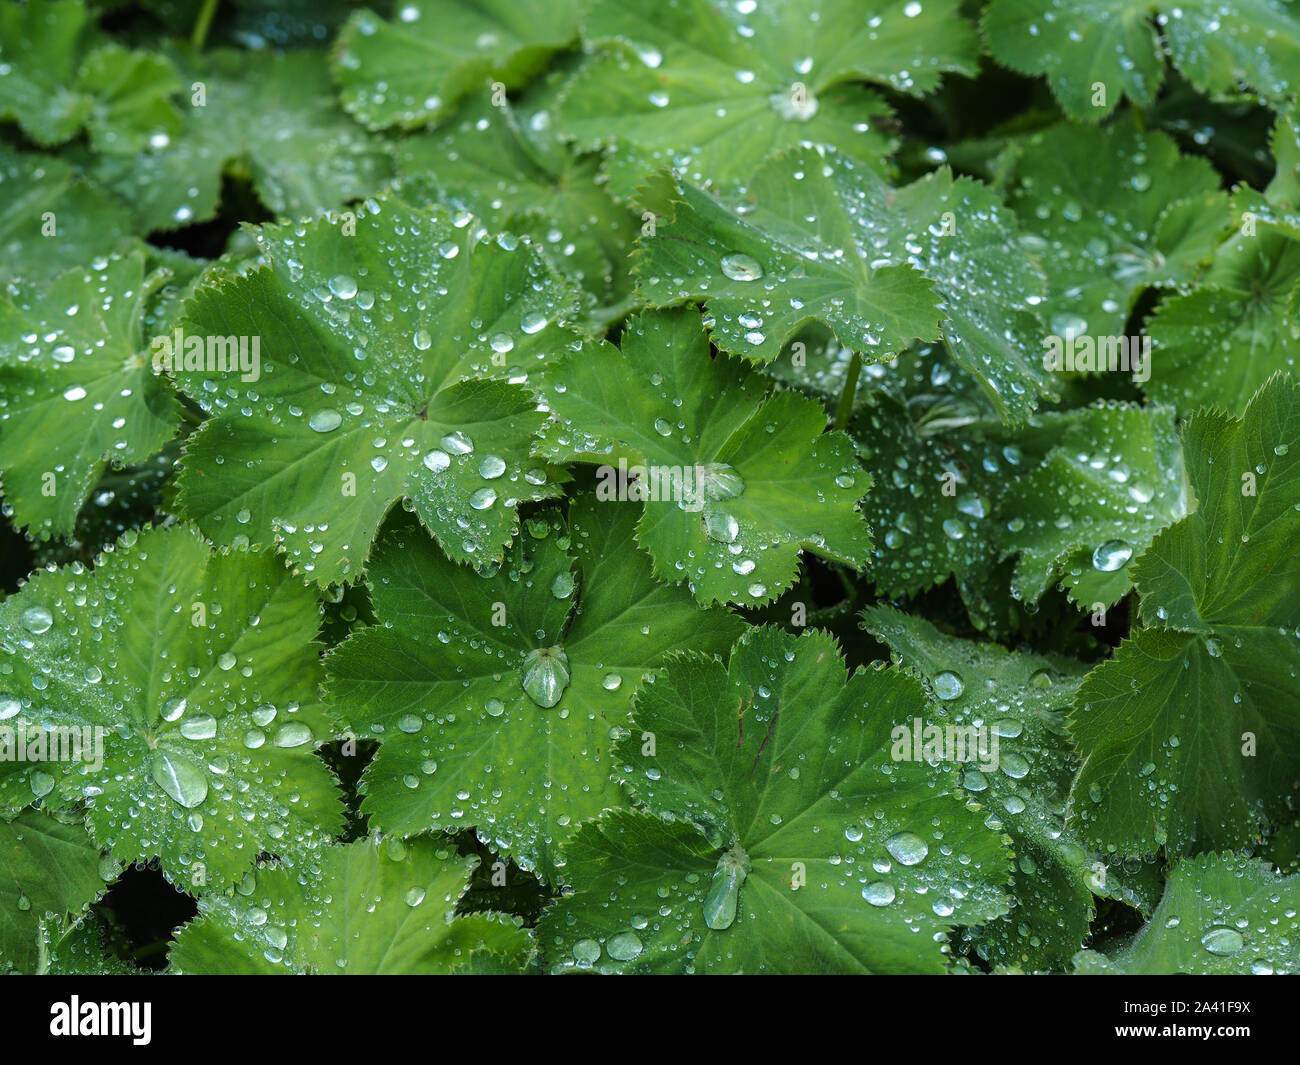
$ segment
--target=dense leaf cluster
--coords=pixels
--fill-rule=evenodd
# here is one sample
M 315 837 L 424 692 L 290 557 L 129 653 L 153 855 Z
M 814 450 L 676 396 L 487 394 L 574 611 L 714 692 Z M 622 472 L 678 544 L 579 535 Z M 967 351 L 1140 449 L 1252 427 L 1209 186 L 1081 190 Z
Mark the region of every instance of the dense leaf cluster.
M 0 603 L 0 971 L 213 973 L 1296 972 L 1300 955 L 1300 3 L 1274 0 L 408 0 L 362 7 L 340 0 L 4 0 L 0 7 L 0 440 L 5 594 Z M 175 921 L 142 932 L 147 884 L 169 886 Z

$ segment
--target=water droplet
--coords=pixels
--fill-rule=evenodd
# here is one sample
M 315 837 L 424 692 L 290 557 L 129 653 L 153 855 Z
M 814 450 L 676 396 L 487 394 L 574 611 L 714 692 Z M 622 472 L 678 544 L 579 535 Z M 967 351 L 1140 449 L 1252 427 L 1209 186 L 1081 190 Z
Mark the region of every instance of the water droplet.
M 273 741 L 274 745 L 281 748 L 292 748 L 305 745 L 311 742 L 313 738 L 310 728 L 303 722 L 287 722 L 280 727 L 275 734 Z
M 904 866 L 911 866 L 920 863 L 928 854 L 928 846 L 919 836 L 910 832 L 900 832 L 890 837 L 886 842 L 886 848 L 891 855 Z
M 1225 927 L 1217 927 L 1211 929 L 1202 936 L 1201 943 L 1208 952 L 1217 956 L 1230 956 L 1241 950 L 1244 945 L 1244 940 L 1240 933 L 1233 929 Z
M 723 543 L 731 543 L 735 541 L 739 532 L 739 527 L 737 521 L 732 515 L 716 510 L 711 510 L 705 517 L 705 528 L 707 536 L 711 539 Z
M 961 696 L 964 691 L 964 683 L 960 675 L 952 671 L 945 670 L 936 675 L 933 680 L 933 685 L 936 696 L 943 701 L 953 700 Z
M 712 930 L 725 930 L 731 926 L 736 916 L 740 889 L 748 874 L 750 863 L 743 849 L 737 845 L 720 857 L 712 877 L 710 889 L 703 903 L 703 911 L 706 925 Z
M 209 714 L 201 714 L 182 722 L 179 731 L 185 738 L 195 740 L 205 740 L 215 737 L 217 729 L 217 722 L 215 717 Z
M 641 939 L 633 932 L 622 932 L 611 937 L 606 944 L 606 949 L 612 959 L 625 962 L 633 960 L 641 954 L 644 948 Z
M 423 455 L 423 463 L 431 472 L 440 472 L 447 469 L 450 464 L 450 457 L 446 452 L 439 449 L 434 449 Z
M 602 687 L 608 691 L 614 691 L 621 687 L 623 680 L 620 674 L 610 672 L 602 680 Z
M 53 625 L 53 617 L 51 613 L 46 607 L 38 605 L 29 607 L 20 615 L 20 622 L 27 631 L 35 635 L 41 635 L 48 631 Z
M 1107 541 L 1096 548 L 1093 553 L 1092 564 L 1095 569 L 1102 572 L 1113 572 L 1119 570 L 1131 559 L 1133 552 L 1132 548 L 1122 540 L 1115 539 Z
M 599 943 L 592 939 L 583 939 L 574 944 L 573 955 L 576 960 L 586 965 L 594 964 L 600 959 L 602 949 Z
M 474 491 L 469 498 L 469 505 L 476 510 L 484 510 L 489 508 L 496 502 L 497 496 L 495 490 L 489 487 L 483 487 Z
M 551 584 L 551 591 L 555 598 L 562 600 L 568 598 L 573 594 L 575 585 L 574 578 L 571 572 L 565 571 L 556 575 Z
M 451 454 L 457 455 L 471 453 L 474 449 L 474 443 L 468 435 L 461 431 L 457 430 L 442 437 L 440 442 L 442 449 Z
M 522 670 L 522 686 L 524 691 L 534 703 L 543 708 L 553 708 L 561 699 L 570 681 L 570 675 L 567 656 L 559 646 L 532 650 L 525 658 Z
M 169 722 L 177 721 L 183 716 L 187 706 L 187 701 L 184 697 L 174 696 L 164 701 L 160 711 L 162 720 Z
M 479 474 L 485 479 L 495 479 L 501 476 L 506 470 L 506 462 L 497 455 L 487 455 L 479 462 Z
M 723 274 L 733 280 L 744 282 L 754 281 L 763 277 L 764 273 L 762 266 L 751 256 L 741 253 L 732 253 L 722 257 L 720 264 Z
M 344 274 L 337 274 L 328 281 L 328 287 L 333 295 L 341 299 L 348 300 L 356 296 L 358 289 L 357 283 L 351 276 Z
M 877 881 L 863 887 L 862 896 L 871 906 L 882 907 L 887 906 L 896 899 L 896 889 L 889 882 Z
M 188 810 L 198 806 L 204 801 L 208 792 L 208 781 L 201 768 L 184 756 L 167 751 L 154 751 L 151 764 L 151 777 L 176 803 Z
M 334 431 L 341 425 L 342 417 L 338 411 L 331 409 L 325 409 L 314 412 L 310 417 L 308 424 L 315 432 L 324 433 Z

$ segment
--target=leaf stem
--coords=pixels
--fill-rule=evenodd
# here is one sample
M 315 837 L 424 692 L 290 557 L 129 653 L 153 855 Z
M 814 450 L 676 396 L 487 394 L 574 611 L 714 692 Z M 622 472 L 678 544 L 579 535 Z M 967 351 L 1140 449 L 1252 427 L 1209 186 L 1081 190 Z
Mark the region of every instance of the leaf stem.
M 861 369 L 861 358 L 858 352 L 854 352 L 847 371 L 844 385 L 840 397 L 837 411 L 834 422 L 834 429 L 839 430 L 845 429 L 851 419 L 854 401 Z
M 205 44 L 207 35 L 218 4 L 218 0 L 204 0 L 202 7 L 192 32 L 191 41 L 196 51 L 201 51 Z

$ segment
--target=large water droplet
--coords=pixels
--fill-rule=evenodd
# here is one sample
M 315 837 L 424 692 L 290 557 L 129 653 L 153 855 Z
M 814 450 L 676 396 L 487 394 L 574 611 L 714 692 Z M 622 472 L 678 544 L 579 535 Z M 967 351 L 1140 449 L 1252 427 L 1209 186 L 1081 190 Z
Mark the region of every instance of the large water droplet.
M 20 616 L 20 622 L 25 629 L 35 635 L 41 635 L 50 629 L 53 624 L 53 617 L 50 611 L 44 606 L 37 605 L 26 608 Z
M 1114 539 L 1101 544 L 1093 551 L 1092 564 L 1095 569 L 1102 572 L 1113 572 L 1119 570 L 1131 559 L 1133 552 L 1132 547 L 1122 540 Z
M 335 430 L 341 425 L 342 417 L 338 411 L 331 409 L 325 409 L 314 412 L 309 418 L 309 427 L 318 433 L 327 433 Z
M 750 864 L 745 852 L 738 844 L 720 857 L 712 877 L 711 885 L 703 904 L 703 911 L 706 925 L 712 930 L 725 930 L 731 926 L 737 914 L 739 891 L 747 876 Z
M 888 882 L 877 881 L 863 887 L 862 896 L 870 905 L 878 907 L 886 906 L 893 902 L 896 896 L 896 889 Z
M 1241 950 L 1244 945 L 1244 940 L 1240 933 L 1233 929 L 1225 927 L 1217 927 L 1211 929 L 1203 935 L 1201 942 L 1203 946 L 1209 953 L 1219 956 L 1230 956 Z
M 313 738 L 310 728 L 303 722 L 287 722 L 280 727 L 275 734 L 273 740 L 274 745 L 281 748 L 292 748 L 305 745 L 311 742 Z
M 208 781 L 202 769 L 184 756 L 166 751 L 154 751 L 151 763 L 151 777 L 179 805 L 188 809 L 196 807 L 203 802 L 208 792 Z
M 722 257 L 720 263 L 723 273 L 730 279 L 743 282 L 754 281 L 765 275 L 762 266 L 751 256 L 741 253 L 732 253 Z
M 933 686 L 937 697 L 942 700 L 947 701 L 960 697 L 964 691 L 964 683 L 960 675 L 952 671 L 946 670 L 936 675 L 933 680 Z
M 468 454 L 474 450 L 474 444 L 471 438 L 462 431 L 457 430 L 442 437 L 440 442 L 443 449 L 450 454 Z
M 723 543 L 731 543 L 736 540 L 739 532 L 738 522 L 732 515 L 716 510 L 711 510 L 705 517 L 705 530 L 708 537 L 713 540 Z
M 928 846 L 919 836 L 910 832 L 900 832 L 889 838 L 886 842 L 886 849 L 897 861 L 906 866 L 911 866 L 920 863 L 928 854 Z
M 611 958 L 617 961 L 632 961 L 643 952 L 643 943 L 635 933 L 629 931 L 616 934 L 607 941 L 606 949 Z
M 522 670 L 522 686 L 524 691 L 534 703 L 543 708 L 551 708 L 560 701 L 570 681 L 570 674 L 567 656 L 559 646 L 532 650 L 525 658 Z

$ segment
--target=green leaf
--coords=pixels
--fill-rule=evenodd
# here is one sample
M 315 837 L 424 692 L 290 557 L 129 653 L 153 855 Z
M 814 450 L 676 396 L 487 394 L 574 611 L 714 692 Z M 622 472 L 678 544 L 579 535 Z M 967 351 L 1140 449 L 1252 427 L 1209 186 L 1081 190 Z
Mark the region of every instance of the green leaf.
M 1254 397 L 1240 420 L 1212 408 L 1192 416 L 1183 435 L 1184 456 L 1196 504 L 1191 514 L 1158 535 L 1133 568 L 1144 622 L 1164 627 L 1137 630 L 1080 688 L 1071 721 L 1083 762 L 1070 804 L 1080 833 L 1096 845 L 1124 853 L 1148 853 L 1163 845 L 1172 854 L 1249 845 L 1265 819 L 1283 813 L 1300 776 L 1300 648 L 1296 647 L 1300 616 L 1295 590 L 1300 564 L 1293 548 L 1300 531 L 1300 385 L 1279 374 Z
M 1096 122 L 1106 117 L 1126 95 L 1139 108 L 1153 104 L 1164 80 L 1166 55 L 1192 84 L 1207 94 L 1234 93 L 1243 85 L 1274 104 L 1283 103 L 1296 92 L 1295 74 L 1300 67 L 1300 23 L 1287 4 L 1273 0 L 1192 0 L 1174 5 L 1148 0 L 1076 0 L 1067 6 L 1052 0 L 993 0 L 984 13 L 984 37 L 995 59 L 1023 73 L 1045 75 L 1054 95 L 1072 118 Z M 1152 22 L 1153 8 L 1158 10 L 1159 36 Z
M 577 34 L 577 0 L 414 0 L 401 6 L 396 21 L 386 21 L 367 9 L 356 13 L 340 33 L 335 49 L 334 71 L 344 107 L 368 128 L 415 127 L 443 117 L 462 97 L 477 89 L 488 94 L 492 81 L 516 89 L 540 69 L 552 52 L 569 44 Z
M 1084 973 L 1223 975 L 1290 974 L 1300 969 L 1300 875 L 1281 877 L 1265 862 L 1227 853 L 1202 855 L 1179 862 L 1171 871 L 1165 893 L 1150 921 L 1126 943 L 1104 956 L 1088 950 L 1076 958 L 1077 970 Z
M 1300 241 L 1288 238 L 1272 228 L 1261 228 L 1253 235 L 1237 234 L 1222 247 L 1198 288 L 1164 303 L 1146 326 L 1153 343 L 1151 381 L 1145 386 L 1149 396 L 1188 412 L 1201 405 L 1217 404 L 1239 414 L 1256 391 L 1278 370 L 1295 371 L 1300 338 Z
M 27 973 L 48 970 L 52 946 L 105 890 L 106 884 L 100 873 L 100 853 L 79 821 L 68 823 L 42 811 L 26 810 L 11 821 L 0 821 L 0 970 Z
M 435 133 L 417 135 L 400 142 L 397 148 L 398 171 L 404 178 L 399 195 L 413 203 L 421 189 L 450 207 L 475 213 L 490 229 L 528 233 L 562 271 L 604 305 L 629 296 L 631 286 L 624 264 L 637 230 L 636 215 L 614 201 L 597 179 L 598 158 L 592 155 L 578 157 L 535 120 L 549 117 L 544 110 L 492 106 L 486 97 L 468 99 L 453 123 Z
M 328 838 L 341 826 L 341 807 L 332 777 L 311 751 L 330 731 L 317 705 L 319 609 L 312 594 L 269 556 L 231 550 L 214 556 L 196 534 L 184 528 L 127 535 L 88 572 L 80 565 L 35 573 L 21 591 L 0 604 L 0 743 L 25 746 L 25 760 L 0 759 L 0 806 L 11 811 L 54 792 L 69 801 L 85 801 L 93 837 L 123 862 L 158 859 L 169 880 L 195 888 L 236 879 L 261 851 L 290 854 Z
M 160 139 L 136 155 L 86 160 L 88 172 L 131 204 L 138 223 L 145 230 L 171 230 L 212 219 L 217 214 L 223 174 L 232 170 L 250 177 L 260 199 L 271 212 L 282 217 L 312 214 L 379 191 L 392 175 L 392 162 L 386 145 L 348 119 L 333 99 L 326 61 L 320 53 L 305 51 L 280 54 L 217 50 L 200 57 L 184 53 L 177 56 L 187 85 L 203 87 L 190 89 L 179 129 L 170 139 Z
M 1044 330 L 1033 307 L 1042 300 L 1046 282 L 1037 264 L 1020 248 L 1015 220 L 987 187 L 943 169 L 897 191 L 842 155 L 807 150 L 772 159 L 753 177 L 743 209 L 734 210 L 689 186 L 673 204 L 663 195 L 648 196 L 647 206 L 672 218 L 659 224 L 656 236 L 639 241 L 638 291 L 655 306 L 693 298 L 707 301 L 712 339 L 722 350 L 769 362 L 801 327 L 812 320 L 828 323 L 842 343 L 873 361 L 894 355 L 916 338 L 936 339 L 938 322 L 958 364 L 979 379 L 1006 420 L 1022 421 L 1051 386 L 1038 354 Z
M 584 147 L 617 146 L 610 162 L 612 184 L 624 195 L 630 194 L 638 175 L 666 166 L 693 183 L 729 192 L 740 189 L 768 156 L 806 144 L 830 145 L 868 169 L 884 176 L 896 140 L 888 131 L 892 113 L 880 97 L 856 84 L 867 79 L 916 96 L 934 89 L 944 71 L 974 74 L 978 49 L 973 29 L 957 12 L 955 0 L 932 0 L 912 14 L 915 5 L 893 0 L 872 11 L 851 0 L 775 0 L 755 6 L 681 0 L 651 7 L 628 0 L 599 0 L 584 17 L 583 36 L 589 47 L 605 46 L 567 86 L 556 118 L 562 131 Z
M 47 280 L 57 273 L 76 267 L 82 269 L 92 259 L 110 251 L 130 232 L 130 216 L 125 206 L 95 184 L 76 177 L 72 167 L 62 159 L 49 155 L 17 152 L 0 143 L 0 283 L 20 276 L 32 280 Z
M 1052 299 L 1052 332 L 1108 336 L 1121 334 L 1137 297 L 1149 286 L 1172 286 L 1193 280 L 1198 266 L 1210 259 L 1230 221 L 1227 194 L 1220 190 L 1220 179 L 1206 159 L 1180 156 L 1174 141 L 1160 132 L 1143 134 L 1121 123 L 1099 130 L 1060 125 L 1030 138 L 1016 165 L 1016 183 L 1009 199 L 1025 231 L 1024 241 L 1048 272 Z
M 553 513 L 526 520 L 524 535 L 502 564 L 483 576 L 446 560 L 419 527 L 409 522 L 384 540 L 369 570 L 378 625 L 358 633 L 329 655 L 330 697 L 336 712 L 362 736 L 383 740 L 364 782 L 364 812 L 384 831 L 409 835 L 430 828 L 475 827 L 483 841 L 549 880 L 557 876 L 556 848 L 584 821 L 622 800 L 610 778 L 612 735 L 627 726 L 633 692 L 669 651 L 686 644 L 724 653 L 744 625 L 723 610 L 701 610 L 683 590 L 654 581 L 648 558 L 632 544 L 638 508 L 583 497 L 573 503 L 569 527 Z
M 973 933 L 975 950 L 988 962 L 1032 970 L 1063 969 L 1083 943 L 1093 914 L 1092 885 L 1095 874 L 1084 849 L 1063 824 L 1066 800 L 1078 764 L 1065 731 L 1065 713 L 1086 669 L 1081 664 L 1062 657 L 1009 652 L 996 644 L 961 640 L 943 634 L 930 623 L 887 607 L 873 607 L 864 612 L 865 628 L 890 646 L 895 662 L 920 673 L 943 706 L 927 712 L 922 728 L 985 729 L 982 751 L 968 748 L 962 772 L 962 785 L 988 807 L 1010 835 L 1016 859 L 1010 891 L 1011 910 Z
M 444 211 L 417 210 L 391 200 L 371 203 L 354 222 L 333 215 L 305 225 L 266 226 L 259 231 L 259 246 L 268 265 L 246 275 L 204 284 L 187 304 L 184 332 L 190 337 L 240 337 L 260 340 L 260 378 L 244 382 L 242 373 L 197 369 L 173 371 L 178 384 L 214 416 L 186 447 L 178 504 L 216 542 L 278 543 L 300 570 L 322 584 L 358 577 L 382 517 L 405 496 L 448 554 L 457 561 L 498 559 L 514 533 L 516 503 L 558 493 L 547 472 L 529 458 L 531 441 L 545 418 L 522 381 L 574 339 L 556 320 L 570 312 L 574 295 L 531 246 L 503 236 L 491 241 L 477 226 L 455 227 Z
M 598 463 L 598 499 L 623 498 L 646 502 L 636 541 L 651 554 L 659 580 L 686 581 L 699 602 L 764 603 L 772 600 L 795 581 L 801 549 L 860 569 L 869 547 L 869 535 L 854 504 L 870 487 L 847 436 L 825 432 L 826 418 L 820 403 L 792 392 L 769 394 L 766 379 L 737 361 L 711 357 L 699 314 L 691 308 L 641 315 L 626 324 L 619 350 L 605 344 L 573 355 L 549 372 L 544 398 L 554 417 L 539 443 L 539 453 L 555 461 Z
M 14 118 L 37 145 L 50 146 L 66 142 L 85 127 L 97 152 L 131 153 L 155 138 L 167 139 L 179 126 L 179 113 L 170 99 L 182 86 L 171 62 L 157 54 L 133 52 L 104 39 L 87 19 L 87 10 L 76 0 L 31 0 L 24 4 L 9 4 L 0 9 L 0 118 Z
M 498 956 L 516 971 L 533 951 L 528 935 L 497 914 L 456 915 L 456 906 L 479 859 L 460 857 L 433 838 L 383 841 L 373 837 L 344 846 L 325 847 L 295 864 L 263 866 L 248 874 L 234 893 L 206 896 L 200 903 L 201 916 L 180 930 L 170 955 L 172 970 L 181 974 L 240 975 L 312 974 L 422 975 L 447 974 L 466 968 L 480 952 Z
M 568 876 L 576 891 L 558 900 L 539 926 L 539 940 L 553 972 L 576 968 L 639 972 L 941 972 L 947 928 L 989 920 L 1001 910 L 1008 854 L 977 811 L 945 791 L 945 774 L 923 762 L 895 762 L 890 755 L 891 728 L 923 711 L 926 699 L 916 679 L 894 670 L 857 671 L 847 679 L 839 648 L 824 632 L 792 635 L 766 627 L 750 631 L 733 650 L 729 668 L 701 654 L 684 653 L 637 696 L 634 731 L 620 747 L 630 791 L 649 813 L 614 813 L 584 827 L 568 850 Z
M 908 396 L 881 390 L 850 427 L 872 479 L 872 488 L 861 507 L 873 531 L 874 544 L 868 573 L 883 594 L 891 598 L 914 594 L 953 576 L 964 600 L 975 614 L 986 611 L 984 582 L 999 558 L 1001 495 L 1023 472 L 1026 457 L 1018 446 L 1001 443 L 994 427 L 978 424 L 976 409 L 955 396 L 925 392 Z M 935 381 L 952 373 L 942 362 L 934 361 Z
M 168 276 L 165 272 L 146 275 L 145 254 L 138 250 L 97 261 L 93 270 L 74 269 L 45 284 L 19 283 L 0 299 L 0 461 L 6 501 L 13 509 L 14 522 L 42 540 L 71 533 L 80 510 L 110 460 L 117 466 L 143 461 L 176 433 L 179 410 L 170 388 L 152 372 L 143 333 L 146 300 Z M 48 428 L 66 415 L 77 431 L 51 434 Z
M 1262 194 L 1247 186 L 1239 186 L 1234 193 L 1234 213 L 1244 232 L 1260 225 L 1269 226 L 1291 238 L 1300 239 L 1300 112 L 1295 107 L 1277 116 L 1271 140 L 1272 152 L 1276 165 L 1274 177 Z
M 1129 562 L 1144 551 L 1158 531 L 1187 515 L 1191 493 L 1171 409 L 1139 406 L 1111 401 L 1076 411 L 1043 414 L 1034 421 L 1036 429 L 1056 444 L 1040 466 L 1008 485 L 1003 502 L 1004 514 L 1013 515 L 1001 537 L 1004 557 L 1018 552 L 1011 594 L 1030 603 L 1037 602 L 1055 579 L 1077 604 L 1089 608 L 1113 606 L 1130 589 Z

